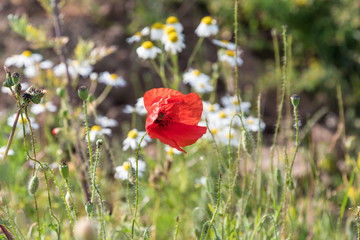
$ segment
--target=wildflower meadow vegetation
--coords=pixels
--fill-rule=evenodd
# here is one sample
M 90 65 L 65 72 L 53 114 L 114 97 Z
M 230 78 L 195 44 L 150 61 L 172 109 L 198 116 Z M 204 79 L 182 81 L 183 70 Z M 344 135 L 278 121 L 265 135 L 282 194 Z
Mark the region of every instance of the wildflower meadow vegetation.
M 0 60 L 2 64 L 0 104 L 0 239 L 75 239 L 79 240 L 146 239 L 199 239 L 360 239 L 360 150 L 359 143 L 360 115 L 359 4 L 348 0 L 340 0 L 338 4 L 323 0 L 265 1 L 261 0 L 247 1 L 195 1 L 5 0 L 0 5 L 1 20 L 0 31 L 6 30 L 0 43 Z

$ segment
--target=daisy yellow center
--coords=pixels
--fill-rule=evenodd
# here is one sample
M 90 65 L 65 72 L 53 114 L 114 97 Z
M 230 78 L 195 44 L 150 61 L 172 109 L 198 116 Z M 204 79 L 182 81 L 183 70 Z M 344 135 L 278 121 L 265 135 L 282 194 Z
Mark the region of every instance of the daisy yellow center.
M 95 125 L 89 130 L 92 131 L 100 131 L 101 129 L 101 127 L 97 125 Z
M 239 101 L 236 99 L 235 101 L 234 99 L 234 103 L 233 101 L 234 105 L 239 105 Z
M 247 122 L 249 124 L 254 124 L 254 123 L 253 119 L 248 119 Z
M 214 112 L 215 108 L 214 110 L 214 105 L 212 104 L 210 104 L 208 108 L 209 111 Z
M 167 26 L 165 29 L 165 33 L 168 35 L 173 32 L 176 32 L 176 29 L 175 28 L 171 26 Z
M 201 84 L 200 82 L 199 87 L 203 88 L 205 86 L 202 82 Z
M 226 118 L 226 113 L 223 111 L 222 110 L 219 114 L 220 118 Z
M 166 23 L 169 24 L 174 24 L 179 22 L 178 18 L 175 17 L 175 16 L 171 16 L 167 18 Z
M 117 76 L 114 72 L 113 74 L 110 74 L 111 79 L 114 80 L 118 77 Z
M 154 29 L 163 29 L 164 27 L 164 25 L 162 23 L 158 22 L 157 22 L 153 24 L 152 27 Z
M 233 134 L 227 134 L 227 136 L 230 140 L 231 139 L 233 138 Z
M 226 40 L 222 40 L 221 42 L 225 44 L 229 44 L 230 42 Z
M 134 139 L 138 136 L 138 132 L 136 130 L 133 130 L 129 131 L 129 132 L 127 136 L 128 136 L 128 138 Z
M 211 131 L 214 136 L 218 131 L 217 129 L 216 129 L 217 128 L 211 130 Z
M 167 152 L 168 154 L 173 155 L 174 153 L 174 152 L 173 148 L 169 148 Z
M 141 38 L 141 32 L 137 32 L 136 31 L 135 36 L 140 36 Z
M 129 170 L 131 167 L 131 163 L 129 162 L 124 162 L 123 165 L 123 167 L 125 171 L 129 171 Z
M 168 39 L 169 37 L 169 42 L 170 40 L 173 44 L 174 43 L 178 41 L 178 37 L 176 33 L 177 32 L 172 32 L 171 34 L 170 32 Z
M 19 121 L 19 123 L 24 124 L 22 123 L 26 124 L 27 123 L 27 119 L 25 118 L 21 118 L 20 116 Z
M 26 57 L 30 57 L 32 54 L 32 52 L 28 50 L 24 50 L 26 51 L 23 51 L 22 55 Z
M 193 73 L 195 76 L 199 76 L 200 75 L 200 71 L 196 69 L 192 71 L 194 72 Z
M 234 57 L 234 51 L 227 50 L 226 53 L 228 56 Z
M 153 47 L 153 43 L 151 41 L 147 41 L 143 43 L 142 46 L 143 48 L 147 49 L 151 49 Z
M 212 18 L 209 16 L 202 18 L 201 22 L 207 25 L 211 25 L 212 21 Z

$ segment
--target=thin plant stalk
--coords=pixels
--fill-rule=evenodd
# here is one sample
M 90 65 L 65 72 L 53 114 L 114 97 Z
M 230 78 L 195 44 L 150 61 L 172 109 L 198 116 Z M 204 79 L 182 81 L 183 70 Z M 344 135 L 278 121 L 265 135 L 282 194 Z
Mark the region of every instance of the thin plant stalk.
M 204 39 L 204 37 L 200 37 L 197 42 L 192 53 L 189 58 L 187 65 L 187 69 L 189 69 L 190 68 L 193 61 L 195 57 L 201 46 Z
M 112 85 L 107 85 L 103 91 L 100 95 L 96 100 L 96 102 L 95 100 L 96 106 L 100 105 L 105 99 L 108 95 L 110 92 L 112 88 Z
M 257 117 L 259 120 L 258 130 L 257 137 L 257 158 L 255 170 L 255 177 L 257 178 L 256 183 L 256 189 L 257 195 L 256 193 L 256 198 L 259 204 L 261 193 L 261 157 L 262 159 L 261 153 L 262 141 L 261 122 L 261 94 L 258 95 L 257 104 Z
M 37 221 L 38 227 L 38 236 L 40 240 L 41 237 L 41 228 L 39 214 L 36 195 L 36 192 L 33 196 L 35 207 Z
M 13 230 L 13 234 L 15 235 L 16 239 L 20 239 L 19 235 L 18 234 L 17 229 L 16 229 L 14 221 L 13 221 L 11 216 L 10 211 L 8 204 L 6 204 L 6 214 L 8 217 L 11 227 Z
M 78 219 L 77 212 L 75 202 L 73 198 L 71 190 L 69 184 L 68 179 L 65 179 L 65 184 L 68 192 L 70 196 L 71 201 L 73 205 L 73 210 L 76 222 Z
M 174 82 L 172 86 L 173 89 L 178 90 L 180 82 L 179 71 L 178 58 L 178 54 L 171 54 L 171 59 L 173 66 L 173 70 Z
M 20 114 L 20 109 L 18 109 L 12 128 L 7 144 L 4 154 L 2 161 L 3 160 L 4 162 L 7 156 L 13 139 L 16 128 Z
M 295 160 L 295 158 L 297 154 L 299 146 L 299 123 L 298 110 L 298 106 L 294 106 L 295 125 L 296 131 L 296 136 L 295 151 L 292 158 L 289 174 L 290 174 L 290 178 L 291 176 L 293 167 Z
M 174 238 L 172 239 L 177 240 L 179 230 L 180 220 L 179 215 L 176 219 L 176 226 L 174 236 Z
M 166 88 L 168 87 L 168 84 L 166 78 L 165 73 L 163 68 L 159 67 L 155 61 L 156 60 L 151 60 L 151 62 L 155 70 L 160 77 L 162 81 L 163 86 Z
M 136 169 L 135 173 L 136 181 L 136 192 L 135 190 L 136 195 L 135 206 L 133 218 L 132 223 L 132 239 L 134 236 L 134 231 L 135 223 L 137 215 L 138 206 L 139 200 L 139 189 L 138 170 L 138 166 L 139 152 L 141 144 L 143 140 L 147 134 L 147 131 L 142 137 L 138 145 L 137 151 L 136 154 Z
M 95 165 L 94 166 L 92 178 L 92 188 L 91 203 L 94 203 L 95 197 L 95 192 L 96 188 L 95 190 L 96 182 L 95 184 L 96 176 L 96 170 L 99 162 L 100 156 L 100 144 L 97 144 L 96 153 Z M 93 214 L 93 210 L 91 213 L 91 218 Z
M 99 215 L 99 219 L 102 231 L 99 232 L 100 239 L 106 239 L 106 237 L 105 224 L 103 215 L 104 213 L 104 208 L 103 199 L 101 194 L 99 190 L 95 184 L 95 188 L 100 200 L 100 209 L 98 209 Z

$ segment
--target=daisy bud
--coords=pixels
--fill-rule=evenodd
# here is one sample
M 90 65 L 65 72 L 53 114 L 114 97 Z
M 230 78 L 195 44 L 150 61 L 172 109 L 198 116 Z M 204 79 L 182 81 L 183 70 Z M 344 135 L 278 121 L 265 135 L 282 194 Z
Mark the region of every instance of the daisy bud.
M 65 119 L 67 117 L 68 113 L 68 111 L 66 110 L 64 110 L 62 111 L 62 115 Z
M 84 101 L 86 101 L 89 95 L 89 92 L 87 87 L 83 86 L 81 86 L 78 90 L 78 94 L 81 100 L 82 99 Z
M 278 167 L 276 170 L 276 176 L 277 182 L 279 186 L 282 186 L 283 181 L 280 169 Z
M 102 145 L 103 144 L 103 140 L 102 139 L 98 139 L 96 142 L 96 146 L 98 147 Z
M 8 72 L 6 74 L 6 78 L 3 84 L 4 87 L 8 87 L 9 88 L 15 85 L 12 79 L 11 74 L 12 73 Z
M 65 89 L 64 88 L 60 88 L 60 87 L 56 89 L 56 94 L 61 98 L 63 98 L 65 95 Z
M 96 240 L 97 238 L 96 228 L 95 226 L 89 219 L 85 218 L 81 218 L 76 224 L 74 228 L 74 232 L 77 239 L 82 240 Z
M 69 168 L 67 163 L 63 162 L 59 165 L 59 170 L 62 177 L 66 180 L 68 179 L 69 175 Z
M 299 104 L 300 100 L 300 96 L 296 94 L 295 94 L 290 97 L 291 101 L 292 104 L 295 109 Z
M 36 175 L 32 177 L 29 183 L 28 187 L 28 191 L 30 195 L 35 195 L 39 187 L 39 179 L 37 175 Z
M 253 138 L 249 132 L 245 130 L 242 131 L 242 136 L 241 141 L 242 139 L 242 145 L 248 155 L 251 155 L 253 151 L 254 146 L 254 142 Z
M 85 210 L 88 216 L 90 216 L 93 211 L 93 203 L 89 201 L 90 202 L 86 202 L 85 206 Z
M 94 101 L 95 99 L 93 95 L 90 95 L 88 98 L 88 100 L 90 103 Z
M 19 81 L 20 74 L 16 72 L 12 74 L 12 78 L 14 85 L 18 83 Z
M 31 101 L 35 104 L 39 104 L 44 95 L 45 95 L 46 91 L 47 90 L 40 90 L 36 89 L 33 93 L 31 97 Z

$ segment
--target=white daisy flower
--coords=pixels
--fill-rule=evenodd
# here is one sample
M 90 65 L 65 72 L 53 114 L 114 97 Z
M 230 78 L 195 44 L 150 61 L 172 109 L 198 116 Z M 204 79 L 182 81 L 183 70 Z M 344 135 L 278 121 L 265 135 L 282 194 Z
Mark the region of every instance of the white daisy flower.
M 33 65 L 31 65 L 29 66 L 24 69 L 24 73 L 25 77 L 29 78 L 33 78 L 39 75 L 39 71 L 37 66 Z
M 88 61 L 84 61 L 80 62 L 76 60 L 71 60 L 73 61 L 70 61 L 71 66 L 73 67 L 77 74 L 81 75 L 82 77 L 87 78 L 92 72 L 93 68 Z
M 103 137 L 103 135 L 107 135 L 110 136 L 112 132 L 110 128 L 102 128 L 102 127 L 98 125 L 93 125 L 95 126 L 92 126 L 89 132 L 90 141 L 93 142 L 98 138 L 96 137 Z M 87 141 L 87 137 L 86 135 L 86 139 Z
M 176 32 L 170 32 L 172 33 L 168 34 L 168 38 L 166 42 L 165 43 L 165 51 L 172 53 L 170 54 L 175 54 L 179 53 L 186 47 L 183 41 L 181 40 Z
M 7 146 L 3 146 L 1 147 L 0 148 L 0 159 L 3 159 L 5 153 L 6 147 Z M 14 155 L 15 152 L 11 149 L 10 148 L 7 155 Z
M 46 111 L 46 110 L 50 112 L 55 112 L 57 111 L 57 107 L 51 102 L 47 102 L 45 103 L 33 104 L 30 109 L 33 114 L 37 115 L 41 113 Z
M 199 70 L 195 69 L 188 69 L 190 70 L 186 72 L 183 77 L 184 78 L 183 81 L 185 84 L 189 84 L 191 85 L 197 82 L 198 81 L 205 81 L 209 82 L 210 81 L 210 77 L 209 76 L 202 73 Z
M 174 16 L 171 16 L 167 18 L 166 22 L 166 26 L 171 26 L 175 28 L 178 33 L 182 33 L 183 29 L 183 27 L 181 23 L 179 22 L 178 18 Z
M 239 111 L 239 103 L 238 99 L 236 95 L 232 96 L 228 95 L 226 95 L 221 98 L 221 103 L 227 108 L 234 109 L 237 111 Z M 242 112 L 247 113 L 249 113 L 251 105 L 251 103 L 249 102 L 241 102 L 241 108 Z
M 148 112 L 147 111 L 145 107 L 143 97 L 137 99 L 137 104 L 136 102 L 135 107 L 137 114 L 139 114 L 140 116 L 144 116 L 147 115 Z
M 252 116 L 248 117 L 244 120 L 245 128 L 249 131 L 255 132 L 259 131 L 259 122 L 260 120 L 258 118 L 250 117 Z M 261 121 L 260 125 L 260 126 L 262 132 L 265 128 L 265 123 Z
M 209 16 L 202 18 L 201 22 L 196 29 L 195 32 L 199 37 L 208 37 L 212 35 L 216 35 L 218 33 L 219 29 L 219 28 L 216 23 L 216 20 L 212 18 Z
M 150 31 L 150 39 L 154 41 L 159 40 L 161 40 L 162 37 L 164 32 L 165 25 L 159 22 L 157 22 L 153 24 Z
M 116 87 L 122 87 L 126 86 L 126 81 L 120 76 L 114 73 L 110 74 L 110 73 L 106 71 L 107 72 L 102 72 L 99 77 L 99 82 L 102 83 Z
M 178 155 L 182 154 L 182 152 L 178 150 L 167 145 L 165 145 L 165 150 L 168 155 Z
M 8 126 L 12 127 L 14 122 L 16 118 L 16 114 L 14 114 L 9 117 L 8 116 L 7 122 Z M 31 125 L 33 130 L 39 129 L 39 124 L 34 121 L 36 120 L 32 117 L 29 117 L 30 121 L 31 121 Z M 23 113 L 25 128 L 25 132 L 26 134 L 30 133 L 30 128 L 29 130 L 28 122 L 24 114 Z M 22 122 L 21 114 L 18 119 L 17 129 L 18 128 L 20 128 L 22 130 L 22 126 L 23 120 Z M 18 136 L 21 137 L 23 133 L 24 132 L 20 131 L 18 131 Z
M 164 32 L 161 39 L 161 42 L 164 44 L 169 41 L 169 35 L 172 33 L 176 33 L 178 38 L 180 42 L 184 42 L 184 34 L 177 32 L 177 30 L 172 26 L 167 26 L 164 28 Z
M 223 128 L 219 133 L 217 139 L 218 140 L 219 140 L 221 144 L 226 145 L 228 145 L 230 139 L 230 145 L 234 147 L 238 147 L 239 143 L 239 139 L 240 135 L 239 134 L 239 130 L 237 130 L 233 128 L 231 130 L 231 134 L 229 134 L 229 128 Z
M 93 72 L 89 75 L 89 79 L 92 81 L 97 81 L 99 76 L 98 73 L 94 72 Z
M 129 131 L 129 132 L 126 139 L 123 142 L 123 151 L 125 151 L 129 149 L 130 147 L 132 150 L 136 150 L 141 140 L 141 139 L 145 133 L 145 131 L 138 131 L 137 129 L 133 129 Z M 141 143 L 140 147 L 145 147 L 150 140 L 150 139 L 147 134 L 146 136 Z
M 198 179 L 195 179 L 195 182 L 196 184 L 201 186 L 201 185 L 205 187 L 206 187 L 207 182 L 207 178 L 204 176 Z
M 118 126 L 118 122 L 114 119 L 109 118 L 105 116 L 98 116 L 98 123 L 99 123 L 101 127 L 108 128 L 116 127 Z
M 236 65 L 236 60 L 237 62 L 237 66 L 241 66 L 243 63 L 243 61 L 239 56 L 241 52 L 239 52 L 238 56 L 235 55 L 235 51 L 227 50 L 225 52 L 223 51 L 219 51 L 218 53 L 219 57 L 218 55 L 220 61 L 229 63 L 232 67 L 235 67 Z
M 157 55 L 161 53 L 161 49 L 157 47 L 155 47 L 151 41 L 147 41 L 143 43 L 142 44 L 142 45 L 136 49 L 136 51 L 139 57 L 145 59 L 155 59 Z
M 129 178 L 129 174 L 131 170 L 132 169 L 136 170 L 136 159 L 132 157 L 127 160 L 122 165 L 115 168 L 115 178 L 123 180 L 127 180 Z M 143 161 L 139 159 L 138 162 L 138 173 L 139 177 L 142 177 L 146 169 L 146 163 Z
M 58 77 L 66 76 L 66 67 L 64 63 L 61 63 L 57 65 L 53 68 L 54 75 Z M 69 73 L 72 78 L 76 78 L 78 74 L 77 73 L 75 69 L 69 63 L 70 61 L 68 60 L 68 69 Z
M 51 69 L 53 66 L 54 65 L 52 61 L 50 60 L 45 60 L 39 63 L 41 64 L 39 65 L 41 69 Z
M 229 50 L 234 51 L 236 50 L 236 46 L 235 43 L 230 42 L 225 40 L 218 40 L 214 39 L 213 38 L 212 43 L 223 48 L 225 48 Z
M 136 112 L 136 108 L 128 104 L 126 105 L 125 106 L 123 110 L 123 113 L 130 114 L 132 114 Z
M 213 92 L 214 88 L 210 83 L 210 82 L 204 79 L 199 79 L 199 80 L 191 84 L 192 87 L 195 91 L 196 92 L 201 94 Z
M 146 27 L 141 30 L 142 31 L 137 32 L 132 36 L 126 39 L 127 43 L 130 44 L 134 43 L 135 42 L 139 42 L 143 36 L 146 36 L 150 34 L 150 28 L 148 27 Z
M 42 56 L 40 54 L 34 53 L 28 50 L 26 50 L 21 54 L 17 55 L 13 55 L 13 56 L 6 59 L 4 64 L 9 67 L 11 66 L 15 66 L 18 68 L 24 67 L 28 67 L 34 65 L 42 60 Z

